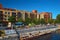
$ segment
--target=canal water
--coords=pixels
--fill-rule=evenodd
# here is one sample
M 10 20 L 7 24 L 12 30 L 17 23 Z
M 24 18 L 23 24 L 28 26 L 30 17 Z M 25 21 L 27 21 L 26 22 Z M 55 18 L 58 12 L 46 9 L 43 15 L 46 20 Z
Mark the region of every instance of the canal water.
M 57 32 L 52 33 L 50 40 L 60 40 L 60 30 L 55 31 Z
M 39 36 L 40 37 L 29 38 L 25 40 L 60 40 L 60 30 L 58 30 L 52 33 L 47 34 Z
M 48 34 L 41 36 L 35 40 L 60 40 L 60 33 L 51 33 L 53 34 Z

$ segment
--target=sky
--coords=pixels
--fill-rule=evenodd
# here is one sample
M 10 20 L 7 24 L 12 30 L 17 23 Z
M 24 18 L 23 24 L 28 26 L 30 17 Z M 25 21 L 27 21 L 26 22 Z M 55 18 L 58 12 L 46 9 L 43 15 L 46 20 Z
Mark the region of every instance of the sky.
M 51 12 L 52 13 L 52 17 L 54 20 L 59 13 L 60 15 L 60 0 L 0 0 L 0 4 L 2 4 L 4 8 L 11 8 L 19 10 L 25 10 L 31 12 L 33 10 L 37 10 L 39 12 L 37 13 L 46 12 Z

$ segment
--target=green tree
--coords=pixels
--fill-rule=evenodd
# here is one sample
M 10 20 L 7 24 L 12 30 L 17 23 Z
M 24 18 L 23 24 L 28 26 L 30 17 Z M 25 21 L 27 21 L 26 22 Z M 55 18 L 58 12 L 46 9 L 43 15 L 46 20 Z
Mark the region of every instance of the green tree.
M 55 25 L 57 22 L 56 18 L 53 22 Z
M 29 18 L 25 18 L 25 24 L 29 25 L 27 24 L 31 23 L 31 19 Z
M 20 18 L 19 17 L 18 22 L 23 22 L 22 18 Z
M 14 23 L 16 22 L 16 18 L 14 16 L 10 16 L 8 19 L 9 22 Z
M 60 23 L 60 14 L 58 14 L 56 18 L 56 22 L 59 23 Z
M 37 19 L 37 24 L 40 24 L 40 19 Z
M 53 19 L 48 19 L 48 23 L 52 24 L 53 23 Z
M 41 19 L 40 20 L 40 24 L 46 24 L 45 20 L 43 18 Z
M 37 24 L 37 20 L 38 21 L 35 17 L 31 22 L 32 23 Z
M 11 15 L 8 19 L 9 23 L 8 25 L 10 25 L 9 28 L 10 26 L 13 30 L 13 26 L 16 21 L 16 17 L 12 16 Z
M 4 32 L 0 30 L 0 37 L 3 33 L 4 35 Z

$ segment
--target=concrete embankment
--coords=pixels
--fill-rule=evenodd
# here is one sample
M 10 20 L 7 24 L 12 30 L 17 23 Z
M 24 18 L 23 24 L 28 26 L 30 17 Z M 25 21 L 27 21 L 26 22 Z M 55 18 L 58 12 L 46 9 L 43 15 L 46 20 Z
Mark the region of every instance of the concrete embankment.
M 56 31 L 49 33 L 37 36 L 25 39 L 26 40 L 60 40 L 60 30 L 56 30 Z
M 9 35 L 1 37 L 0 36 L 0 40 L 19 40 L 18 37 L 18 35 L 16 34 L 11 34 L 13 35 Z
M 48 33 L 46 34 L 42 34 L 44 35 L 35 36 L 30 38 L 22 39 L 25 40 L 36 40 L 40 39 L 41 40 L 41 39 L 48 40 L 48 38 L 51 38 L 49 37 L 53 34 L 52 33 Z
M 56 29 L 46 29 L 48 30 L 36 31 L 26 33 L 20 34 L 20 39 L 23 40 L 32 40 L 36 39 L 41 36 L 45 35 L 50 34 L 58 29 L 54 30 Z

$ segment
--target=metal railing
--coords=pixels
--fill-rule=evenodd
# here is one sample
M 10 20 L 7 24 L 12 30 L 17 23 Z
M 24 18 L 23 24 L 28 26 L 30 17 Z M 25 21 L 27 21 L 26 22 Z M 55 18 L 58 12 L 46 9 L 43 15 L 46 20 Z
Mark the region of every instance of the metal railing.
M 57 28 L 57 26 L 48 26 L 50 27 L 46 26 L 42 26 L 44 27 L 33 27 L 26 29 L 27 28 L 22 29 L 18 29 L 16 30 L 20 33 L 25 33 L 35 31 L 39 31 L 49 29 Z

